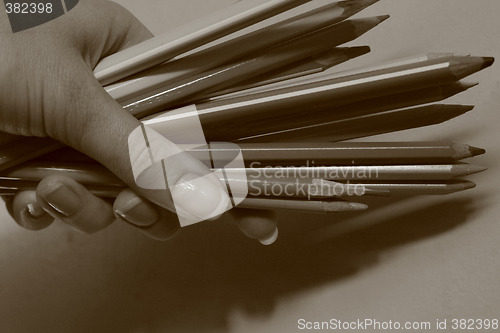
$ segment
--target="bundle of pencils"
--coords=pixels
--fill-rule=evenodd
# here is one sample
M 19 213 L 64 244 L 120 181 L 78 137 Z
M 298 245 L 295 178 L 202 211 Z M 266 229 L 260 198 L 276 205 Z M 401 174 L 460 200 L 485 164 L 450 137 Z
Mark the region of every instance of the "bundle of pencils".
M 436 142 L 341 142 L 347 140 L 441 123 L 472 110 L 473 106 L 436 104 L 477 84 L 459 81 L 491 65 L 495 59 L 488 57 L 458 56 L 448 53 L 434 53 L 377 66 L 333 74 L 309 76 L 370 52 L 369 46 L 339 47 L 366 33 L 387 19 L 388 15 L 358 19 L 349 18 L 379 0 L 348 0 L 330 4 L 255 31 L 183 56 L 187 52 L 255 23 L 303 4 L 309 1 L 271 0 L 257 5 L 251 1 L 242 1 L 223 11 L 170 33 L 156 37 L 102 60 L 95 70 L 95 75 L 112 97 L 147 126 L 177 142 L 191 129 L 187 125 L 194 118 L 201 123 L 208 145 L 188 149 L 190 153 L 201 160 L 213 153 L 234 155 L 242 152 L 245 169 L 224 169 L 231 181 L 243 183 L 249 194 L 239 207 L 259 209 L 279 209 L 310 212 L 329 212 L 366 209 L 366 205 L 352 201 L 355 196 L 387 196 L 393 194 L 446 194 L 473 188 L 475 184 L 460 178 L 485 169 L 459 161 L 485 153 L 483 149 L 463 144 Z M 34 189 L 42 178 L 55 173 L 62 173 L 82 183 L 99 196 L 114 197 L 126 186 L 104 167 L 51 139 L 24 138 L 0 145 L 0 195 L 11 195 L 20 190 Z M 240 148 L 213 144 L 220 141 L 236 143 Z M 247 173 L 246 181 L 230 176 L 241 172 Z

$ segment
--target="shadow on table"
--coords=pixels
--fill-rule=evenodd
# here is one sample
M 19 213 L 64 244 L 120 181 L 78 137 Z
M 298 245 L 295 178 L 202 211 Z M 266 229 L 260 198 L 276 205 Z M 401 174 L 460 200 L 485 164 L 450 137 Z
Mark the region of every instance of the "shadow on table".
M 311 221 L 311 216 L 295 217 L 294 221 L 280 223 L 282 234 L 278 243 L 271 247 L 261 247 L 245 239 L 235 230 L 225 234 L 218 234 L 223 230 L 231 229 L 226 226 L 204 226 L 185 234 L 175 241 L 176 245 L 171 247 L 177 253 L 165 253 L 158 244 L 147 247 L 141 255 L 144 259 L 135 276 L 124 284 L 117 284 L 113 287 L 124 291 L 121 296 L 111 299 L 106 306 L 109 315 L 117 320 L 129 322 L 122 327 L 132 327 L 140 322 L 139 327 L 148 327 L 153 330 L 175 332 L 225 332 L 227 313 L 236 306 L 245 309 L 250 315 L 263 316 L 272 314 L 274 302 L 277 298 L 315 286 L 347 278 L 368 266 L 377 264 L 380 252 L 412 242 L 446 232 L 468 221 L 475 210 L 473 201 L 462 199 L 430 204 L 408 213 L 402 212 L 398 215 L 351 229 L 331 230 L 332 223 L 323 218 L 318 221 Z M 304 243 L 304 234 L 325 234 L 321 242 Z M 341 225 L 343 220 L 352 220 L 352 214 L 335 216 L 337 226 Z M 123 308 L 129 309 L 127 318 L 123 318 Z M 171 257 L 182 256 L 182 261 Z

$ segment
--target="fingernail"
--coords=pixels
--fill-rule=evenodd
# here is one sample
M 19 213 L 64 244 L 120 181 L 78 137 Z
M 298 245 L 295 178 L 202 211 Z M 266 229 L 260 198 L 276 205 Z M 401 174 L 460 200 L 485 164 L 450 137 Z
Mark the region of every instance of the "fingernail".
M 279 234 L 278 229 L 277 227 L 276 227 L 271 235 L 265 238 L 261 239 L 259 239 L 259 242 L 264 245 L 270 245 L 274 243 L 277 239 Z
M 49 206 L 57 213 L 65 217 L 69 217 L 74 215 L 80 210 L 81 206 L 80 198 L 69 188 L 65 184 L 58 182 L 54 182 L 39 191 L 40 196 L 44 199 Z
M 135 197 L 130 200 L 122 207 L 119 209 L 115 209 L 115 213 L 121 218 L 130 223 L 140 226 L 151 226 L 159 220 L 159 215 L 155 208 L 152 207 L 138 197 Z
M 39 218 L 45 215 L 46 212 L 43 209 L 38 203 L 29 203 L 27 206 L 27 210 L 31 216 L 35 218 Z
M 230 202 L 227 192 L 222 188 L 222 184 L 219 186 L 213 183 L 205 177 L 200 177 L 194 174 L 185 174 L 179 181 L 172 190 L 172 196 L 176 207 L 188 214 L 201 220 L 200 221 L 212 218 L 223 214 L 227 209 Z

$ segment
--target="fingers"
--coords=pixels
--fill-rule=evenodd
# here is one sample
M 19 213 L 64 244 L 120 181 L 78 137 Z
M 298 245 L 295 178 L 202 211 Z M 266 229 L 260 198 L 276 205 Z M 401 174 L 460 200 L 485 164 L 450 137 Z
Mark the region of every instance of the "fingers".
M 13 198 L 11 202 L 7 202 L 7 206 L 10 214 L 19 225 L 24 228 L 35 231 L 44 229 L 51 225 L 54 220 L 54 218 L 45 212 L 42 207 L 38 204 L 35 191 L 21 191 Z
M 250 238 L 258 240 L 262 245 L 271 245 L 278 239 L 278 229 L 276 225 L 274 212 L 270 211 L 241 209 L 235 209 L 231 211 L 236 224 L 244 234 Z
M 106 227 L 115 220 L 110 204 L 103 200 L 93 195 L 82 185 L 70 178 L 58 176 L 48 176 L 40 182 L 36 190 L 36 201 L 40 207 L 56 220 L 61 221 L 80 231 L 87 233 L 94 233 Z
M 127 223 L 148 236 L 157 240 L 167 240 L 173 237 L 180 231 L 180 227 L 175 216 L 152 204 L 138 195 L 130 189 L 126 189 L 119 194 L 114 203 L 113 208 L 117 218 Z

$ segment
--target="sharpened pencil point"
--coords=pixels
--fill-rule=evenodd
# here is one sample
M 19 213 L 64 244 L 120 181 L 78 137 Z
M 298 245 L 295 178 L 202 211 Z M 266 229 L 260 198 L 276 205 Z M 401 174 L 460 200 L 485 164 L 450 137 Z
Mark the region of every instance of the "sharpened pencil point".
M 476 156 L 482 155 L 486 153 L 486 150 L 482 148 L 471 146 L 469 146 L 469 150 L 473 157 Z
M 479 85 L 479 82 L 461 82 L 459 83 L 461 87 L 462 87 L 464 91 L 472 88 Z
M 390 15 L 379 15 L 381 16 L 377 16 L 377 20 L 378 19 L 380 23 L 388 19 L 389 17 L 390 19 Z
M 487 170 L 487 168 L 485 167 L 474 165 L 469 165 L 468 169 L 468 173 L 469 175 L 479 173 Z
M 464 190 L 471 189 L 476 187 L 476 184 L 473 182 L 468 181 L 463 183 L 463 188 Z
M 482 64 L 484 65 L 480 68 L 483 69 L 487 68 L 494 64 L 495 58 L 493 57 L 483 57 L 484 64 Z
M 371 49 L 369 46 L 357 46 L 355 47 L 351 47 L 347 49 L 346 48 L 346 53 L 349 58 L 355 58 L 368 53 L 372 50 Z
M 473 110 L 476 107 L 473 105 L 459 105 L 461 106 L 457 107 L 457 110 L 461 112 L 461 114 L 463 114 Z

